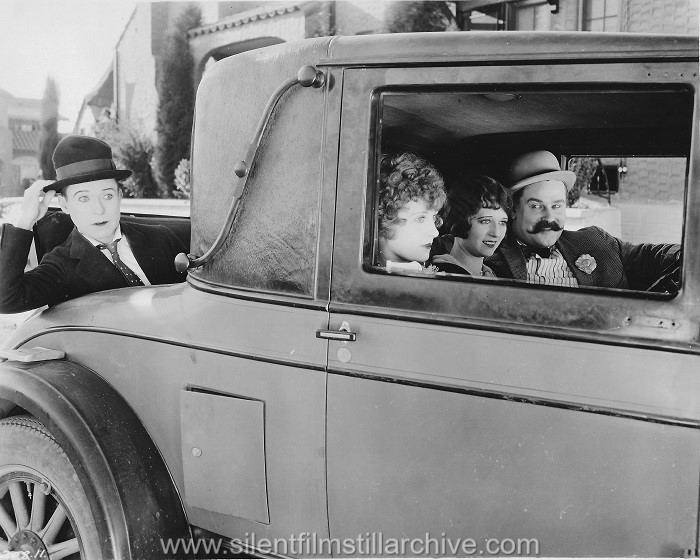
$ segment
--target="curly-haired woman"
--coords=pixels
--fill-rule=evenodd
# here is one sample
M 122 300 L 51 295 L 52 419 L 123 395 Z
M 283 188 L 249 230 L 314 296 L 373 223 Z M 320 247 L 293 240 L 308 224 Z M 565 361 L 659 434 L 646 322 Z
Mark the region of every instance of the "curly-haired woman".
M 461 178 L 453 185 L 448 194 L 449 208 L 446 223 L 449 233 L 438 238 L 433 245 L 431 262 L 441 272 L 494 277 L 492 270 L 483 264 L 484 258 L 492 255 L 505 236 L 509 217 L 512 210 L 512 201 L 510 193 L 500 183 L 484 175 Z
M 437 227 L 442 223 L 438 213 L 446 202 L 444 182 L 439 172 L 431 165 L 416 155 L 409 153 L 404 153 L 396 157 L 383 156 L 381 160 L 378 220 L 379 253 L 377 257 L 377 264 L 391 270 L 404 270 L 425 271 L 424 263 L 428 260 L 433 239 L 438 236 Z

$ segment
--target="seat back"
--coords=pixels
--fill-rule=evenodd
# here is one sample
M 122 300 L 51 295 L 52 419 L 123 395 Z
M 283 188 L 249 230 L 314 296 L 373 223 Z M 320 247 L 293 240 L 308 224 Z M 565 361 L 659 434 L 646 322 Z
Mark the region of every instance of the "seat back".
M 57 246 L 62 244 L 67 238 L 74 226 L 69 215 L 59 210 L 49 209 L 46 215 L 34 225 L 34 239 L 38 262 L 40 262 L 43 256 Z M 122 222 L 140 224 L 163 225 L 171 229 L 182 242 L 189 253 L 190 246 L 190 219 L 185 217 L 150 215 L 126 215 L 122 214 Z

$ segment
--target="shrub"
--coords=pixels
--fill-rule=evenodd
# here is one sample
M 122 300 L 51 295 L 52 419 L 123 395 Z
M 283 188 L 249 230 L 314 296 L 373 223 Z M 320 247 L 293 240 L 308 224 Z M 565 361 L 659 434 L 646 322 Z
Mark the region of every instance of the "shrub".
M 175 170 L 175 186 L 177 190 L 174 193 L 175 197 L 186 199 L 191 199 L 191 183 L 190 176 L 191 168 L 189 159 L 182 159 Z
M 388 7 L 385 27 L 385 31 L 391 33 L 422 32 L 437 32 L 458 29 L 453 15 L 445 1 L 395 1 Z
M 595 174 L 599 166 L 599 162 L 598 158 L 582 157 L 573 158 L 569 161 L 568 168 L 576 174 L 576 180 L 574 185 L 569 191 L 567 195 L 567 205 L 572 206 L 578 201 L 583 191 L 588 189 L 591 179 Z
M 117 157 L 124 168 L 132 170 L 133 175 L 124 181 L 123 186 L 128 196 L 136 198 L 156 198 L 168 196 L 159 186 L 155 178 L 152 165 L 154 152 L 154 145 L 148 137 L 130 128 L 123 133 L 121 142 L 117 148 Z
M 106 119 L 96 124 L 94 130 L 96 137 L 106 142 L 111 146 L 115 163 L 119 169 L 131 169 L 134 174 L 123 182 L 123 188 L 126 196 L 134 198 L 156 198 L 168 196 L 159 186 L 155 178 L 153 162 L 155 148 L 150 138 L 133 128 L 119 126 L 114 120 Z

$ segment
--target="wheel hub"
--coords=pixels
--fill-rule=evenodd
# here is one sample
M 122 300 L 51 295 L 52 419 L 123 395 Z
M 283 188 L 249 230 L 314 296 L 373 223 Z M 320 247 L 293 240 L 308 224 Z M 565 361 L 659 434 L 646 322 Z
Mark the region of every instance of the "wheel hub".
M 48 558 L 48 550 L 40 537 L 34 532 L 27 530 L 20 530 L 10 539 L 8 549 L 10 551 L 28 552 L 30 558 Z

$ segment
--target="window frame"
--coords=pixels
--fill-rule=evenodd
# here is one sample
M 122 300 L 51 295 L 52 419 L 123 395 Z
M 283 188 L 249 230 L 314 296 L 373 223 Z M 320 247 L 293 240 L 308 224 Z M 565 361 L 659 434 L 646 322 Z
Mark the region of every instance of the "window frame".
M 374 265 L 378 251 L 378 221 L 376 217 L 378 204 L 380 154 L 383 143 L 382 125 L 384 121 L 382 111 L 384 95 L 410 95 L 411 93 L 401 89 L 394 91 L 390 89 L 384 89 L 376 92 L 374 102 L 377 127 L 375 134 L 379 148 L 375 146 L 369 150 L 375 152 L 374 175 L 370 175 L 369 184 L 375 186 L 372 195 L 368 190 L 368 210 L 366 219 L 371 220 L 374 215 L 374 224 L 368 224 L 365 229 L 371 236 L 371 243 L 364 245 L 371 248 L 363 254 L 363 269 L 375 273 L 385 273 L 384 267 Z M 531 288 L 585 291 L 592 290 L 595 294 L 604 291 L 611 291 L 623 297 L 639 297 L 666 300 L 673 299 L 677 294 L 656 293 L 639 290 L 602 287 L 579 286 L 575 288 L 560 286 L 541 285 L 530 284 L 525 281 L 500 278 L 499 283 L 507 282 L 517 285 L 527 285 Z M 626 94 L 640 93 L 639 88 L 626 86 L 622 87 L 614 83 L 595 88 L 591 88 L 586 85 L 581 88 L 572 88 L 560 89 L 555 86 L 529 90 L 521 95 L 549 93 L 556 95 L 571 93 L 618 95 L 622 97 Z M 449 274 L 439 274 L 431 277 L 436 280 L 449 280 L 467 282 L 493 282 L 493 279 Z M 481 95 L 493 91 L 488 88 L 461 88 L 453 92 L 440 87 L 435 93 L 450 93 L 472 95 Z M 684 189 L 684 199 L 688 184 L 688 162 L 686 158 L 686 173 Z M 562 169 L 566 168 L 565 162 L 574 154 L 562 154 Z M 415 89 L 415 93 L 424 95 L 430 93 L 430 88 Z M 656 88 L 642 89 L 641 93 L 653 94 Z M 616 157 L 618 156 L 595 153 L 593 157 Z M 407 274 L 399 271 L 391 274 Z M 686 223 L 682 223 L 682 232 Z
M 620 31 L 620 0 L 598 0 L 603 2 L 603 13 L 602 17 L 591 17 L 592 8 L 591 3 L 597 0 L 582 0 L 583 3 L 581 16 L 582 16 L 582 31 L 607 32 L 616 32 Z M 599 30 L 592 30 L 590 25 L 594 22 L 602 22 L 603 28 Z M 607 7 L 614 4 L 615 8 L 614 15 L 607 15 Z M 614 20 L 614 28 L 609 28 L 608 25 L 610 20 Z
M 510 11 L 510 20 L 507 27 L 508 30 L 539 31 L 547 31 L 551 30 L 552 21 L 551 17 L 552 13 L 552 6 L 548 0 L 520 0 L 512 4 Z M 524 29 L 517 27 L 517 20 L 521 12 L 528 9 L 534 9 L 533 14 L 536 21 L 536 9 L 542 7 L 546 7 L 549 15 L 548 22 L 550 26 L 546 29 Z
M 690 75 L 680 78 L 692 64 L 651 62 L 640 64 L 596 62 L 588 64 L 522 64 L 468 65 L 457 67 L 422 67 L 345 69 L 344 84 L 352 83 L 352 97 L 345 93 L 341 119 L 341 149 L 339 157 L 336 232 L 332 278 L 331 307 L 335 310 L 445 324 L 465 325 L 484 329 L 552 337 L 603 341 L 621 344 L 642 344 L 650 338 L 675 347 L 682 341 L 694 340 L 694 326 L 698 318 L 688 313 L 688 304 L 697 299 L 698 289 L 693 281 L 700 276 L 700 264 L 690 257 L 683 265 L 686 284 L 673 300 L 654 294 L 604 288 L 567 288 L 552 286 L 536 286 L 518 281 L 460 277 L 433 278 L 422 275 L 386 273 L 368 268 L 365 259 L 374 244 L 378 152 L 381 142 L 378 99 L 382 92 L 398 89 L 425 89 L 424 84 L 438 84 L 444 88 L 514 87 L 523 83 L 546 90 L 553 84 L 580 84 L 604 86 L 613 82 L 647 86 L 677 83 L 692 87 Z M 686 221 L 700 218 L 694 193 L 685 204 Z M 683 246 L 692 248 L 699 233 L 696 228 L 685 228 Z M 660 324 L 674 324 L 672 329 L 650 327 L 658 317 Z M 689 185 L 696 163 L 691 146 Z M 697 126 L 694 122 L 693 145 L 697 145 Z M 695 94 L 694 110 L 696 115 L 698 100 Z

